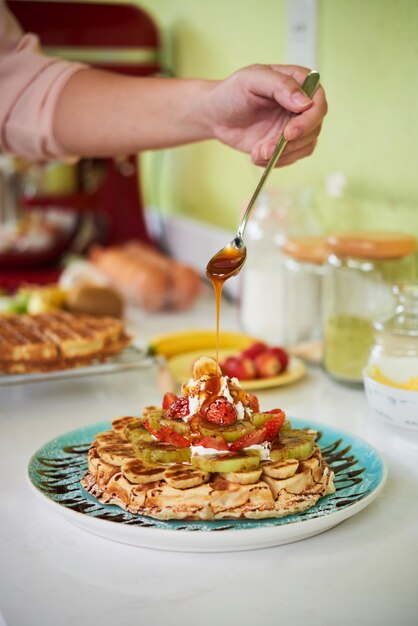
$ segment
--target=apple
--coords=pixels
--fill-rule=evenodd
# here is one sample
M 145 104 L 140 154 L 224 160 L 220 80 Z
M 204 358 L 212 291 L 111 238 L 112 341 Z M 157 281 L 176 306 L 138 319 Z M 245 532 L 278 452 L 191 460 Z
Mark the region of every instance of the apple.
M 231 378 L 234 377 L 240 380 L 247 380 L 254 379 L 257 373 L 256 368 L 252 360 L 241 355 L 239 356 L 232 356 L 227 358 L 220 364 L 223 374 Z

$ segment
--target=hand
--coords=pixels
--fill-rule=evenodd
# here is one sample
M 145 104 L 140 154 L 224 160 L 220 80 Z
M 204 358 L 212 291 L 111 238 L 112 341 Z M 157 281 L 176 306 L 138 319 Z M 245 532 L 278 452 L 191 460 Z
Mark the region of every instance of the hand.
M 279 136 L 289 117 L 289 113 L 299 113 L 286 125 L 285 136 L 288 143 L 278 163 L 278 167 L 290 164 L 311 154 L 315 147 L 323 119 L 327 112 L 327 104 L 323 88 L 319 87 L 311 100 L 303 93 L 300 86 L 310 70 L 298 66 L 276 65 L 252 65 L 240 70 L 225 80 L 217 84 L 210 94 L 209 104 L 214 136 L 224 143 L 237 149 L 250 153 L 254 163 L 258 165 L 266 165 L 274 150 Z

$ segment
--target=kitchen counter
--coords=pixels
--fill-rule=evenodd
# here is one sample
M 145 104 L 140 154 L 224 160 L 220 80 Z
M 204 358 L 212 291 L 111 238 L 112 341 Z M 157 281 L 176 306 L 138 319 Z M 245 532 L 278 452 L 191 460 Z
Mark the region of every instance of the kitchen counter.
M 245 626 L 282 624 L 301 625 L 410 625 L 418 623 L 418 433 L 393 430 L 371 418 L 363 390 L 341 386 L 333 382 L 317 367 L 309 367 L 306 378 L 295 384 L 258 393 L 262 408 L 283 407 L 289 416 L 315 420 L 345 430 L 367 440 L 385 459 L 389 473 L 388 482 L 378 497 L 361 512 L 325 533 L 294 543 L 267 549 L 240 552 L 201 554 L 155 551 L 117 543 L 90 534 L 67 521 L 32 492 L 26 476 L 27 463 L 35 450 L 54 437 L 86 425 L 138 411 L 145 405 L 158 402 L 162 395 L 156 381 L 156 367 L 117 374 L 0 388 L 0 470 L 1 502 L 0 527 L 0 626 L 62 626 L 96 624 L 100 626 L 146 625 L 205 626 L 229 624 Z M 214 303 L 209 291 L 193 312 L 149 316 L 141 313 L 129 316 L 129 325 L 138 342 L 145 344 L 151 334 L 186 327 L 213 327 Z M 237 327 L 235 308 L 225 301 L 222 308 L 222 328 Z

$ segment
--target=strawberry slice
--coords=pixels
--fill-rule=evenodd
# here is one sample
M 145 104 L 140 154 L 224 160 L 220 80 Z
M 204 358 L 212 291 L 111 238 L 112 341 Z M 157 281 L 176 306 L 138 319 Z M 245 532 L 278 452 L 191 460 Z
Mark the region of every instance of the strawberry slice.
M 248 405 L 252 412 L 257 413 L 260 411 L 259 402 L 257 396 L 253 394 L 249 394 L 248 399 Z
M 194 445 L 199 445 L 206 448 L 210 448 L 215 449 L 221 451 L 225 451 L 229 450 L 228 444 L 223 437 L 219 436 L 203 436 L 197 439 L 194 443 Z
M 166 392 L 164 396 L 162 404 L 162 409 L 167 410 L 170 406 L 172 404 L 177 400 L 178 400 L 178 396 L 175 394 L 171 392 Z
M 264 423 L 263 425 L 254 431 L 242 437 L 231 444 L 230 449 L 232 451 L 237 451 L 252 445 L 257 445 L 267 441 L 273 441 L 277 435 L 285 420 L 285 413 L 279 409 L 280 412 L 275 413 L 273 418 Z
M 158 441 L 170 444 L 176 447 L 189 447 L 190 443 L 188 439 L 176 432 L 168 426 L 163 426 L 158 430 L 152 428 L 148 420 L 146 420 L 143 425 L 150 433 L 156 437 Z
M 166 412 L 167 417 L 173 419 L 181 419 L 189 415 L 189 397 L 180 397 L 173 402 L 168 408 Z
M 226 397 L 220 396 L 213 402 L 209 406 L 205 414 L 205 419 L 213 423 L 220 425 L 229 425 L 233 424 L 237 421 L 238 415 L 235 405 L 228 401 Z

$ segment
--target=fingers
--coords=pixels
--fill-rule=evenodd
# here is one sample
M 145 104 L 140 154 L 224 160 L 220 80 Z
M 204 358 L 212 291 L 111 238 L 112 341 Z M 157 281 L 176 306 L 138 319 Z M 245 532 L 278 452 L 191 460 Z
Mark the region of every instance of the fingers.
M 288 141 L 292 141 L 309 134 L 320 125 L 327 112 L 328 107 L 323 88 L 320 85 L 313 97 L 313 106 L 307 110 L 296 116 L 291 119 L 286 126 L 284 133 L 285 137 Z
M 321 126 L 320 125 L 307 135 L 297 140 L 288 143 L 280 158 L 279 166 L 283 159 L 293 153 L 298 152 L 307 146 L 315 142 L 321 130 Z M 268 162 L 272 155 L 276 146 L 276 140 L 270 140 L 255 147 L 252 153 L 252 158 L 253 162 L 259 164 Z
M 278 162 L 276 167 L 281 167 L 292 164 L 300 159 L 310 156 L 313 152 L 317 143 L 317 138 L 314 138 L 313 140 L 299 148 L 287 153 L 283 153 Z M 259 155 L 254 151 L 251 156 L 254 164 L 265 167 L 267 164 L 270 157 L 266 158 L 262 158 L 260 153 Z
M 308 71 L 303 68 L 299 68 L 294 77 L 289 71 L 281 71 L 281 66 L 270 66 L 256 65 L 247 68 L 251 74 L 251 79 L 248 86 L 251 92 L 256 96 L 263 98 L 269 98 L 281 105 L 285 109 L 294 113 L 299 113 L 307 109 L 312 106 L 312 100 L 308 98 L 301 88 L 301 81 L 297 81 L 296 74 L 299 78 L 301 72 L 305 77 Z

